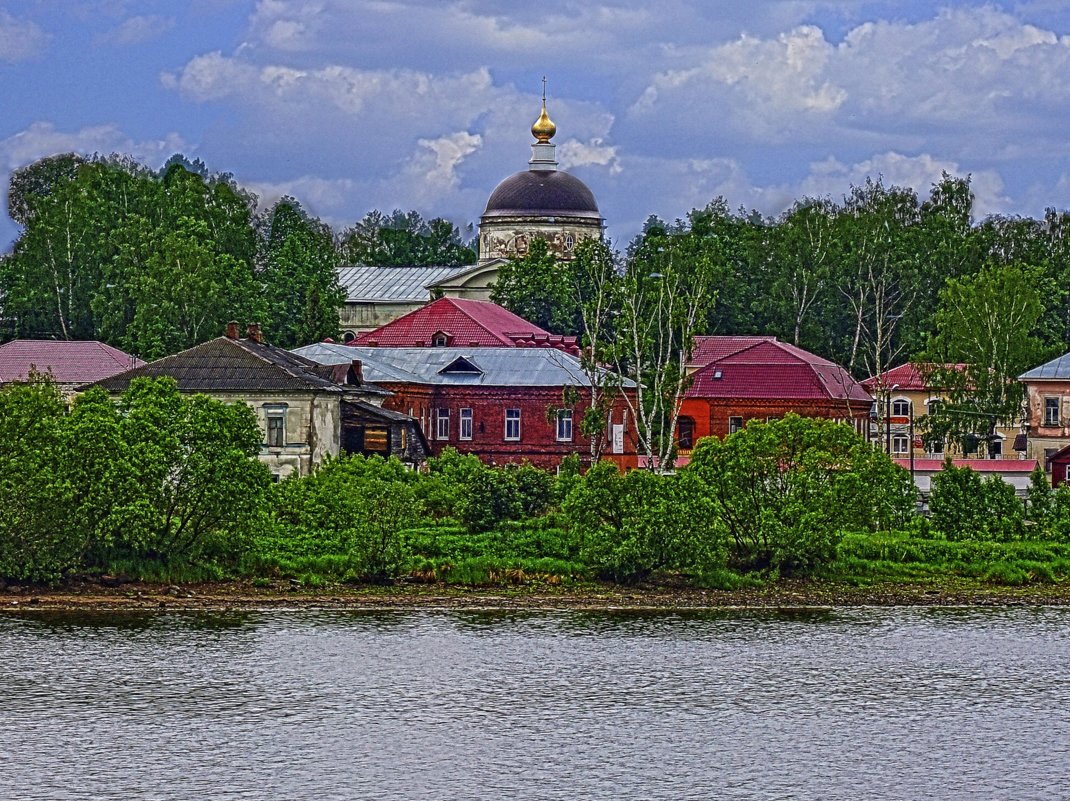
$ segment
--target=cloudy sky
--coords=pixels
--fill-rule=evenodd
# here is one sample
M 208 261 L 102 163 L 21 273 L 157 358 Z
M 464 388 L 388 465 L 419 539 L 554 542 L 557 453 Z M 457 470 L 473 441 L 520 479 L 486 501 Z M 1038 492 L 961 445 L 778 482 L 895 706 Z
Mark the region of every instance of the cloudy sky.
M 926 192 L 942 171 L 972 175 L 980 212 L 1037 215 L 1047 206 L 1070 207 L 1070 3 L 1060 0 L 950 3 L 782 0 L 540 0 L 0 0 L 0 180 L 5 188 L 10 170 L 55 152 L 124 152 L 156 168 L 175 151 L 204 160 L 212 170 L 230 172 L 267 202 L 288 193 L 340 229 L 372 209 L 412 208 L 462 224 L 476 221 L 497 181 L 525 167 L 545 74 L 560 161 L 592 187 L 616 244 L 625 245 L 652 212 L 671 220 L 721 194 L 732 204 L 775 214 L 803 195 L 841 195 L 869 175 Z M 0 251 L 8 249 L 19 231 L 0 214 Z

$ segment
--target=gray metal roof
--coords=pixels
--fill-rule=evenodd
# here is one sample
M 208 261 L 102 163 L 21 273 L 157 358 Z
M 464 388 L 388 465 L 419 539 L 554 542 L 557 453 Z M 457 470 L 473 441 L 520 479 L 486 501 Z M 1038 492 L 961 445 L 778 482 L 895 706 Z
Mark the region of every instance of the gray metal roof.
M 356 359 L 362 360 L 364 379 L 370 382 L 400 382 L 430 385 L 467 386 L 590 386 L 578 358 L 555 348 L 486 347 L 466 348 L 417 347 L 407 348 L 381 347 L 359 347 L 329 343 L 318 343 L 296 349 L 295 353 L 320 364 L 344 364 Z M 451 372 L 448 368 L 459 359 L 464 360 L 459 370 Z M 466 362 L 478 368 L 478 373 L 469 371 Z M 623 386 L 633 387 L 634 383 L 625 378 Z
M 394 301 L 425 302 L 431 298 L 428 287 L 457 273 L 469 270 L 472 266 L 458 267 L 444 267 L 440 266 L 426 267 L 380 267 L 360 265 L 352 265 L 339 268 L 338 273 L 339 282 L 346 292 L 346 302 L 389 302 Z
M 1070 353 L 1066 353 L 1040 366 L 1026 372 L 1019 376 L 1019 380 L 1070 380 Z

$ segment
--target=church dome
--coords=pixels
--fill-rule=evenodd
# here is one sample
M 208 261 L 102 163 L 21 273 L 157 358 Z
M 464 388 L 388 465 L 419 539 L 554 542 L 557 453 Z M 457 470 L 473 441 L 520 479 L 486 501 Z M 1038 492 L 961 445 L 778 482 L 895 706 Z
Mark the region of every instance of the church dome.
M 483 218 L 522 216 L 561 217 L 576 217 L 602 220 L 592 192 L 582 181 L 566 172 L 554 170 L 529 170 L 514 174 L 500 183 L 491 194 Z

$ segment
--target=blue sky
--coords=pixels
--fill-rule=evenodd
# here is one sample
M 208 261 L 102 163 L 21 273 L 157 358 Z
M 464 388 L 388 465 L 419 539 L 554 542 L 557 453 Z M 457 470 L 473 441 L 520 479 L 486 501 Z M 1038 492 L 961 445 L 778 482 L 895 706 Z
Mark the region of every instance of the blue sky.
M 5 188 L 10 171 L 45 155 L 64 151 L 129 153 L 155 168 L 177 151 L 201 159 L 213 170 L 229 172 L 268 203 L 287 193 L 340 229 L 372 209 L 412 208 L 462 224 L 476 222 L 496 182 L 525 166 L 544 73 L 561 162 L 592 187 L 616 245 L 625 245 L 650 213 L 673 219 L 719 195 L 738 205 L 774 215 L 805 194 L 838 197 L 870 175 L 926 193 L 942 171 L 972 175 L 980 213 L 1040 215 L 1046 206 L 1070 207 L 1070 4 L 1061 0 L 991 3 L 864 2 L 643 0 L 544 0 L 538 3 L 460 0 L 0 0 L 0 181 Z M 0 214 L 0 251 L 7 250 L 19 231 Z

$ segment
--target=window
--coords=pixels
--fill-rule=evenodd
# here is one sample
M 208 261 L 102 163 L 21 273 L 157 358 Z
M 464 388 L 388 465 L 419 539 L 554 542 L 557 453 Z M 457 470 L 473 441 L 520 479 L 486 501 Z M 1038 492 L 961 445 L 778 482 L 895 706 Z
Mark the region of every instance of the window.
M 459 439 L 464 440 L 471 440 L 473 433 L 473 412 L 471 408 L 462 408 L 459 412 Z
M 892 437 L 892 445 L 893 455 L 908 455 L 909 441 L 908 436 L 899 434 Z
M 929 452 L 935 457 L 942 457 L 944 453 L 944 442 L 942 441 L 931 443 L 929 447 Z
M 728 430 L 729 434 L 735 433 L 743 428 L 743 418 L 738 416 L 729 417 L 729 421 Z
M 1045 407 L 1044 424 L 1047 426 L 1055 426 L 1059 425 L 1060 413 L 1060 398 L 1045 398 Z
M 432 335 L 432 345 L 435 347 L 445 347 L 449 345 L 450 336 L 447 333 L 440 331 Z
M 449 440 L 449 408 L 438 408 L 436 411 L 436 440 Z
M 906 399 L 900 398 L 894 400 L 892 403 L 892 416 L 897 417 L 911 417 L 910 401 Z
M 1003 448 L 1003 441 L 997 437 L 988 442 L 988 457 L 994 459 L 1002 458 Z
M 505 420 L 504 439 L 508 441 L 519 441 L 521 437 L 521 409 L 506 409 L 505 414 Z
M 267 442 L 267 447 L 280 448 L 285 447 L 285 411 L 271 411 L 266 414 Z
M 557 441 L 570 442 L 573 438 L 573 412 L 569 409 L 562 409 L 557 411 L 556 422 L 556 437 Z
M 677 429 L 678 429 L 677 443 L 680 450 L 689 450 L 693 448 L 694 442 L 695 422 L 693 418 L 685 416 L 681 416 L 678 421 Z

